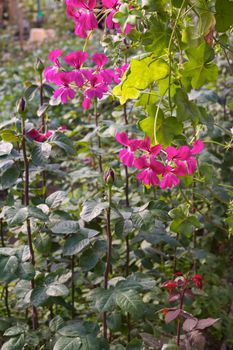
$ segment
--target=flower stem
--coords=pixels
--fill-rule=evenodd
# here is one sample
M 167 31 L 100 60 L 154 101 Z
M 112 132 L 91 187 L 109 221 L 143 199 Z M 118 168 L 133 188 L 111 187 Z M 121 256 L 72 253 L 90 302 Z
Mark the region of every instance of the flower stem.
M 107 223 L 106 231 L 107 235 L 107 261 L 105 273 L 104 278 L 104 289 L 106 290 L 108 289 L 108 285 L 109 275 L 111 268 L 112 246 L 112 242 L 111 223 L 111 208 L 112 194 L 112 190 L 111 186 L 109 186 L 108 197 L 109 205 L 107 209 L 107 215 L 106 219 Z M 104 338 L 107 339 L 107 314 L 108 313 L 104 312 L 103 317 L 103 330 Z
M 24 205 L 27 206 L 29 205 L 29 164 L 27 156 L 26 147 L 26 139 L 25 122 L 24 115 L 22 118 L 22 146 L 24 165 L 24 171 L 25 175 L 24 182 Z M 26 222 L 28 241 L 29 248 L 31 261 L 32 265 L 35 266 L 35 258 L 32 240 L 31 225 L 29 217 Z M 35 306 L 32 306 L 32 324 L 33 330 L 37 329 L 38 327 L 38 317 L 37 310 Z M 32 291 L 35 287 L 35 282 L 33 277 L 31 280 L 31 285 Z
M 43 105 L 44 101 L 44 96 L 43 79 L 43 72 L 41 72 L 40 75 L 40 107 Z M 47 184 L 46 175 L 46 171 L 44 171 L 42 172 L 43 190 L 43 197 L 44 201 L 45 201 L 47 193 Z M 41 116 L 41 127 L 42 133 L 45 133 L 47 130 L 46 119 L 46 115 L 44 111 Z
M 71 258 L 71 298 L 72 310 L 71 315 L 73 320 L 75 316 L 74 300 L 75 302 L 75 286 L 74 271 L 75 263 L 75 259 L 74 254 Z
M 98 118 L 99 116 L 97 110 L 97 101 L 96 99 L 94 107 L 95 123 L 97 129 L 99 125 L 98 122 Z M 99 164 L 99 169 L 100 173 L 103 173 L 103 171 L 102 156 L 100 155 L 98 156 Z M 101 139 L 99 135 L 97 137 L 98 143 L 98 147 L 100 151 L 101 149 Z
M 11 317 L 11 313 L 10 311 L 8 297 L 9 293 L 8 289 L 8 285 L 7 283 L 5 287 L 4 290 L 5 288 L 5 293 L 4 300 L 6 309 L 6 313 L 8 317 Z M 3 228 L 3 220 L 1 217 L 0 222 L 0 231 L 2 247 L 5 247 L 4 235 Z
M 180 317 L 178 318 L 177 329 L 177 346 L 181 345 L 180 344 L 181 330 L 181 328 L 182 325 Z M 181 311 L 183 308 L 184 299 L 184 295 L 186 288 L 184 288 L 181 293 L 180 296 L 180 303 L 179 307 Z

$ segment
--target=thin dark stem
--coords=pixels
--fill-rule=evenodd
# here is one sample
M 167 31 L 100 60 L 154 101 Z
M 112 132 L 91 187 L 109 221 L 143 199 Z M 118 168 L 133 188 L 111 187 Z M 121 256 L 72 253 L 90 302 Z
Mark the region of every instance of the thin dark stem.
M 29 205 L 29 164 L 27 156 L 26 147 L 26 140 L 25 121 L 23 116 L 22 121 L 22 147 L 24 163 L 24 170 L 25 174 L 24 185 L 24 205 L 27 206 Z M 26 224 L 27 222 L 27 232 L 30 255 L 32 265 L 35 266 L 35 258 L 33 246 L 32 241 L 32 237 L 30 219 L 28 218 Z M 38 327 L 38 317 L 37 310 L 35 306 L 32 306 L 32 324 L 33 330 L 37 329 Z M 34 278 L 33 277 L 31 281 L 31 285 L 32 291 L 35 287 L 35 285 Z
M 45 201 L 47 194 L 47 186 L 46 173 L 44 170 L 42 173 L 43 191 L 43 197 L 44 201 Z M 40 106 L 42 106 L 44 102 L 44 97 L 43 80 L 43 76 L 41 72 L 40 74 Z M 42 133 L 45 133 L 47 129 L 46 121 L 46 117 L 45 112 L 43 112 L 41 118 L 41 127 Z
M 71 280 L 71 295 L 72 311 L 72 319 L 74 319 L 75 315 L 75 309 L 74 305 L 75 301 L 75 286 L 74 271 L 75 263 L 75 259 L 74 254 L 71 259 L 71 275 L 72 273 Z
M 6 313 L 8 317 L 11 317 L 11 314 L 9 306 L 9 294 L 8 287 L 7 283 L 5 287 L 4 290 L 5 288 L 5 293 L 4 300 L 6 309 Z M 0 229 L 1 241 L 2 247 L 5 247 L 4 235 L 3 228 L 3 220 L 1 217 L 0 222 Z
M 181 345 L 180 344 L 181 331 L 182 323 L 180 317 L 178 318 L 177 329 L 177 346 Z M 180 298 L 180 302 L 179 309 L 182 310 L 183 308 L 184 299 L 184 295 L 186 288 L 184 288 L 181 293 Z
M 97 110 L 97 100 L 95 103 L 95 123 L 97 129 L 98 127 L 98 118 L 99 116 Z M 103 173 L 102 157 L 101 155 L 100 155 L 98 156 L 99 164 L 99 169 L 100 173 Z M 97 137 L 98 143 L 98 147 L 100 151 L 101 148 L 101 139 L 99 135 Z
M 108 288 L 108 284 L 109 276 L 111 268 L 112 247 L 112 241 L 111 222 L 111 199 L 112 195 L 111 190 L 111 186 L 109 186 L 109 206 L 107 209 L 107 215 L 106 219 L 107 223 L 106 229 L 107 237 L 107 259 L 106 268 L 104 276 L 104 289 L 107 290 Z M 107 339 L 107 314 L 108 313 L 104 312 L 103 317 L 103 328 L 104 338 Z

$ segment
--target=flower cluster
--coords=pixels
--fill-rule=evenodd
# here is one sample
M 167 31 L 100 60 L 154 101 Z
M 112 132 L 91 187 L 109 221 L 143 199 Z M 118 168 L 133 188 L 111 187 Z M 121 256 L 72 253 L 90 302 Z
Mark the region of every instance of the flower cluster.
M 138 139 L 129 139 L 127 133 L 123 132 L 116 134 L 116 140 L 126 148 L 120 150 L 119 157 L 123 164 L 128 167 L 134 167 L 141 171 L 137 175 L 137 179 L 146 185 L 152 185 L 154 186 L 159 185 L 161 189 L 171 188 L 178 185 L 180 182 L 180 177 L 187 175 L 192 175 L 195 171 L 197 167 L 197 161 L 195 156 L 203 150 L 204 146 L 203 142 L 199 140 L 195 141 L 192 147 L 184 146 L 177 148 L 170 146 L 164 149 L 160 143 L 152 147 L 149 136 L 142 140 Z M 136 152 L 142 152 L 143 154 L 136 158 Z
M 95 10 L 98 11 L 98 8 L 96 8 L 97 2 L 96 0 L 66 0 L 66 10 L 67 16 L 73 20 L 75 24 L 75 34 L 82 38 L 86 38 L 88 31 L 94 30 L 94 29 L 98 28 L 98 24 L 97 15 L 95 14 Z M 121 29 L 118 23 L 115 23 L 113 19 L 114 16 L 118 11 L 122 3 L 118 0 L 102 0 L 102 10 L 98 12 L 100 17 L 105 17 L 105 21 L 107 28 L 111 29 L 115 29 L 119 32 L 121 32 Z M 124 32 L 125 34 L 129 33 L 131 29 L 131 25 L 127 24 Z
M 88 53 L 81 51 L 70 52 L 70 53 L 63 57 L 64 62 L 72 69 L 68 71 L 62 67 L 60 59 L 62 55 L 62 51 L 58 49 L 51 51 L 48 57 L 53 64 L 53 65 L 46 68 L 44 72 L 44 76 L 47 82 L 52 82 L 58 87 L 54 93 L 54 98 L 58 99 L 59 97 L 63 104 L 67 103 L 68 99 L 74 99 L 78 87 L 84 96 L 83 103 L 83 109 L 89 109 L 91 102 L 94 98 L 101 99 L 105 93 L 107 93 L 110 85 L 114 82 L 118 84 L 121 78 L 128 67 L 127 63 L 115 69 L 104 68 L 109 60 L 103 53 L 94 53 L 92 56 L 92 61 L 96 67 L 92 69 L 83 66 L 88 58 Z
M 202 275 L 198 274 L 193 275 L 191 278 L 187 277 L 184 276 L 182 272 L 178 272 L 174 274 L 174 279 L 166 281 L 162 284 L 162 288 L 164 288 L 168 291 L 170 295 L 176 295 L 176 293 L 182 291 L 180 290 L 187 291 L 188 291 L 186 294 L 190 294 L 189 292 L 189 288 L 193 285 L 198 289 L 202 289 L 203 283 L 203 279 Z M 172 299 L 176 300 L 173 298 L 172 298 Z

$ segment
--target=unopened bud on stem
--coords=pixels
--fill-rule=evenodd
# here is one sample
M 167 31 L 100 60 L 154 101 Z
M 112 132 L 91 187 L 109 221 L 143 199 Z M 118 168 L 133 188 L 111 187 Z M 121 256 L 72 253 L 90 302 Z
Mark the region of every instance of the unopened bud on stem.
M 35 65 L 35 69 L 39 74 L 43 74 L 42 73 L 44 70 L 44 65 L 40 58 L 37 58 L 37 60 Z
M 114 172 L 112 168 L 110 168 L 105 172 L 104 177 L 104 179 L 107 185 L 108 184 L 110 186 L 112 186 L 115 180 L 115 176 Z
M 17 103 L 16 105 L 16 109 L 19 114 L 24 114 L 26 110 L 26 102 L 24 98 L 20 98 Z

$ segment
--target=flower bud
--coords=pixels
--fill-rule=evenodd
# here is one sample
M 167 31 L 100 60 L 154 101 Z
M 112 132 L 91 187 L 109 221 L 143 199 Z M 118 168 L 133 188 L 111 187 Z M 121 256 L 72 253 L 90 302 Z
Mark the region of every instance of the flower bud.
M 114 182 L 115 178 L 115 176 L 114 172 L 112 168 L 109 168 L 108 171 L 105 172 L 104 177 L 105 182 L 110 186 L 112 186 Z
M 19 114 L 21 114 L 25 113 L 26 109 L 26 102 L 24 98 L 20 98 L 17 103 L 16 105 L 16 109 Z
M 42 73 L 44 69 L 44 65 L 40 58 L 37 58 L 36 64 L 35 65 L 35 69 L 38 73 L 42 74 Z

